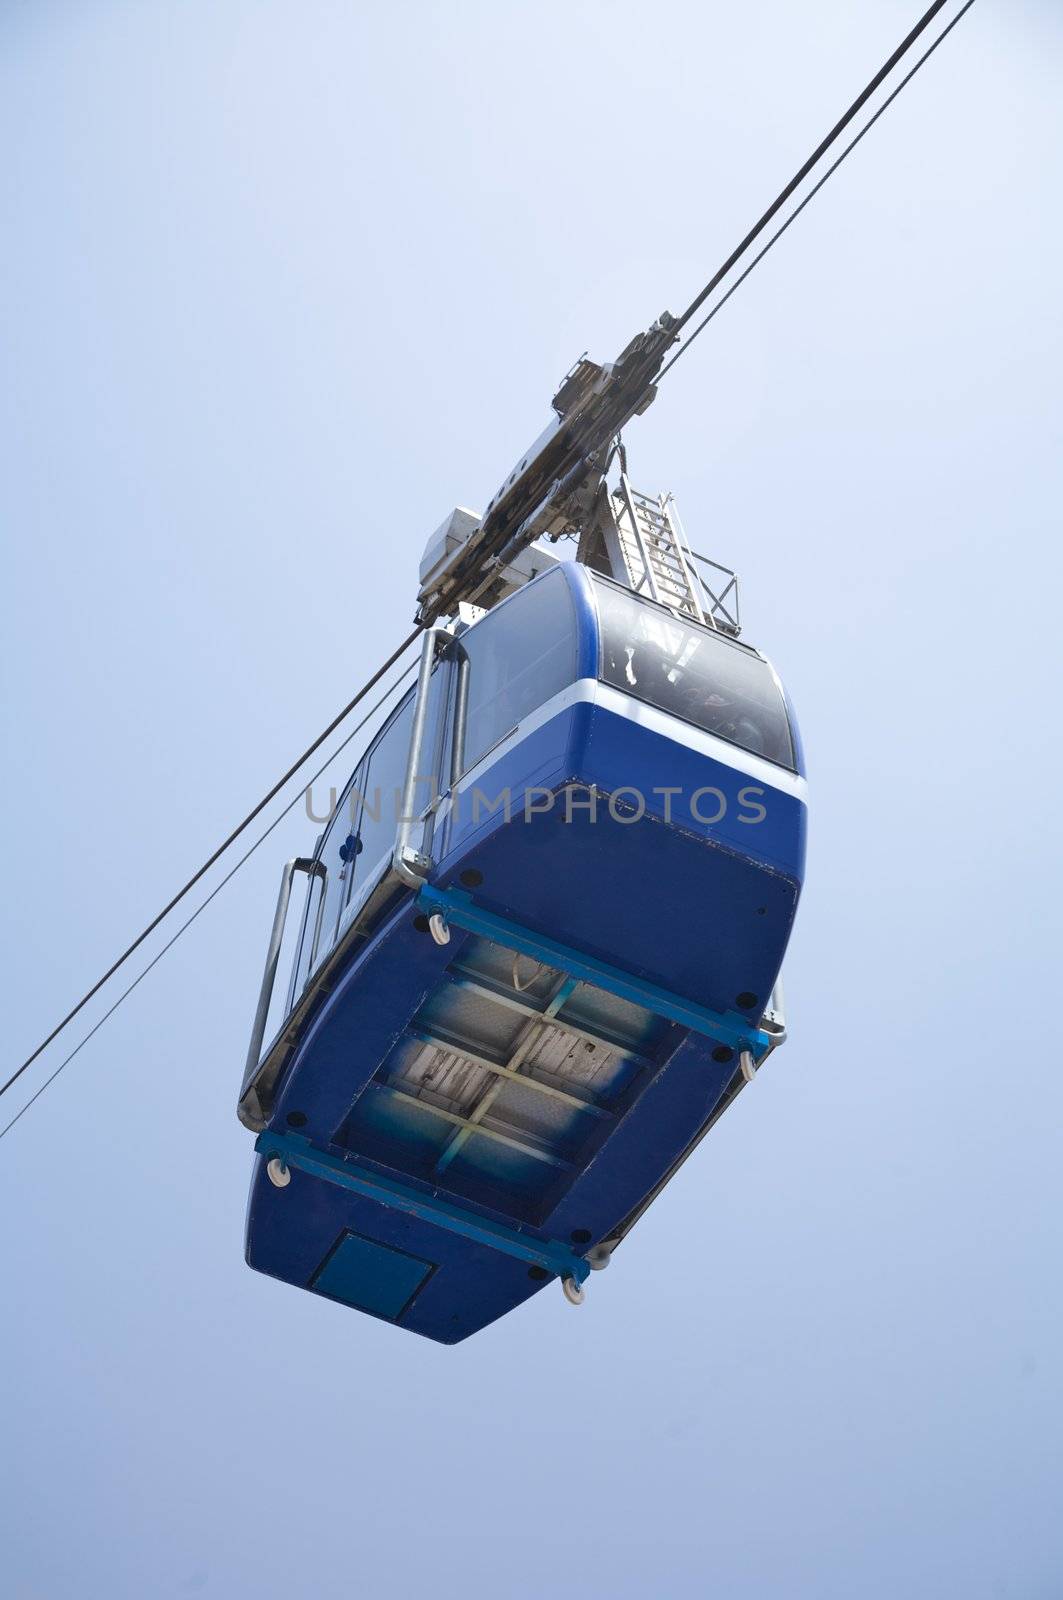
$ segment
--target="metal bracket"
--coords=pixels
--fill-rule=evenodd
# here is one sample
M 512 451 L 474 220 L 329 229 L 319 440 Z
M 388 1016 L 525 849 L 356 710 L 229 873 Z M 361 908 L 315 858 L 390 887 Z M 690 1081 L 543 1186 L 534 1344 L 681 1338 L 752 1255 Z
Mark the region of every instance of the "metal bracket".
M 766 1030 L 752 1026 L 738 1013 L 719 1013 L 648 982 L 476 906 L 467 892 L 424 884 L 419 890 L 418 905 L 427 914 L 442 913 L 447 922 L 481 935 L 639 1005 L 659 1015 L 726 1044 L 738 1054 L 746 1050 L 757 1063 L 769 1052 L 773 1042 Z
M 426 1195 L 401 1183 L 357 1167 L 347 1159 L 316 1149 L 303 1136 L 265 1131 L 256 1139 L 255 1150 L 268 1161 L 278 1160 L 285 1168 L 301 1171 L 503 1253 L 565 1279 L 570 1278 L 581 1284 L 592 1270 L 589 1262 L 560 1242 L 540 1239 L 451 1204 L 435 1195 Z

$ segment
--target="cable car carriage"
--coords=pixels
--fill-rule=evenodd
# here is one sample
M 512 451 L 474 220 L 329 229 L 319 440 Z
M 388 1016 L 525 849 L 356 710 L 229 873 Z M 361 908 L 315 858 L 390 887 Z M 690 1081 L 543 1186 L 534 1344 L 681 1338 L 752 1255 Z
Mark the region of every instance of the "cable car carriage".
M 711 616 L 701 621 L 573 561 L 557 561 L 470 624 L 426 631 L 417 678 L 362 756 L 312 857 L 286 866 L 238 1114 L 259 1135 L 247 1222 L 247 1260 L 254 1268 L 445 1343 L 460 1342 L 556 1279 L 577 1304 L 590 1269 L 605 1264 L 621 1238 L 785 1032 L 776 987 L 804 873 L 805 787 L 796 725 L 771 664 Z M 293 875 L 310 879 L 283 1024 L 267 1051 L 262 1040 Z

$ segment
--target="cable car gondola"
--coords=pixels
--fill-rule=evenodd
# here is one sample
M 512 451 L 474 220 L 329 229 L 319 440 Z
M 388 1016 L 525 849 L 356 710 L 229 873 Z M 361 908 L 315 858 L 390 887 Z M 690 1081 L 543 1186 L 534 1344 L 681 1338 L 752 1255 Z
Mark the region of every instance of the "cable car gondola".
M 258 1270 L 445 1343 L 460 1342 L 557 1278 L 572 1302 L 704 1133 L 785 1035 L 778 980 L 803 878 L 806 801 L 800 742 L 786 694 L 768 660 L 739 638 L 734 575 L 717 594 L 701 580 L 670 503 L 636 493 L 625 474 L 610 492 L 600 458 L 542 496 L 536 458 L 578 446 L 568 413 L 608 391 L 625 358 L 610 370 L 583 361 L 554 400 L 558 421 L 510 477 L 483 521 L 458 510 L 430 543 L 422 570 L 423 645 L 417 676 L 362 755 L 312 856 L 285 867 L 238 1113 L 258 1135 L 247 1222 L 247 1262 Z M 309 879 L 282 1025 L 265 1050 L 264 1033 L 294 874 Z M 581 509 L 578 560 L 560 560 L 532 539 L 571 523 L 574 497 Z M 479 606 L 458 599 L 452 575 L 472 572 Z
M 778 977 L 804 873 L 805 783 L 797 730 L 783 690 L 765 658 L 739 641 L 734 576 L 713 594 L 665 501 L 638 495 L 628 483 L 620 430 L 654 400 L 657 382 L 678 361 L 971 7 L 965 3 L 713 304 L 703 307 L 942 9 L 935 1 L 678 318 L 665 313 L 607 366 L 580 359 L 553 398 L 555 418 L 499 488 L 482 519 L 459 510 L 441 528 L 422 567 L 417 629 L 427 629 L 418 681 L 370 744 L 313 856 L 285 867 L 239 1102 L 240 1119 L 258 1134 L 247 1227 L 247 1260 L 260 1270 L 447 1343 L 463 1339 L 557 1276 L 573 1300 L 785 1033 Z M 410 646 L 411 634 L 1 1086 L 6 1094 L 197 885 Z M 283 1021 L 270 1046 L 263 1048 L 294 874 L 310 879 Z M 278 816 L 8 1123 L 3 1138 L 277 825 Z M 404 769 L 395 837 L 381 817 L 380 782 Z M 578 535 L 577 564 L 556 565 L 541 545 Z M 615 454 L 622 465 L 619 491 L 605 484 Z M 427 779 L 433 798 L 417 812 L 417 787 Z M 702 311 L 678 352 L 664 356 Z

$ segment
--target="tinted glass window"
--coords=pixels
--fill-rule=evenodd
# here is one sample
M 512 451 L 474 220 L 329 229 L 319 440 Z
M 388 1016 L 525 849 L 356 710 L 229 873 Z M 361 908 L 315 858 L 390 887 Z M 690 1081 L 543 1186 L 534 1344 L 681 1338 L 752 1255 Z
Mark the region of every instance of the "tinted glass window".
M 321 845 L 318 857 L 325 869 L 324 898 L 317 949 L 313 951 L 312 967 L 316 967 L 333 946 L 340 913 L 346 901 L 353 862 L 353 851 L 359 811 L 359 798 L 364 786 L 365 757 L 338 803 Z
M 614 586 L 595 581 L 601 624 L 600 677 L 606 682 L 745 749 L 793 769 L 794 753 L 783 695 L 770 667 L 750 650 L 708 628 L 675 619 L 670 613 Z
M 574 680 L 576 668 L 576 630 L 574 606 L 563 572 L 553 571 L 528 586 L 459 637 L 461 650 L 467 662 L 467 699 L 462 770 L 467 770 L 535 709 Z
M 411 689 L 369 746 L 338 802 L 321 842 L 318 858 L 327 872 L 324 881 L 315 876 L 311 881 L 308 905 L 304 913 L 289 995 L 289 1008 L 299 996 L 309 975 L 332 950 L 347 906 L 361 897 L 362 888 L 379 879 L 381 870 L 395 843 L 410 743 L 414 695 Z M 414 800 L 414 810 L 419 817 L 446 784 L 440 775 L 447 710 L 450 662 L 439 661 L 431 676 L 420 772 Z M 416 847 L 424 847 L 433 823 L 429 814 L 421 831 L 415 829 L 411 840 Z M 320 932 L 315 951 L 313 947 L 321 894 Z
M 413 708 L 413 695 L 407 698 L 368 752 L 359 783 L 361 806 L 354 848 L 356 853 L 351 865 L 355 896 L 364 883 L 379 876 L 378 870 L 394 847 L 409 750 Z M 423 800 L 419 792 L 416 803 L 418 810 Z
M 287 1008 L 289 1012 L 301 994 L 309 974 L 311 950 L 323 886 L 321 879 L 316 874 L 309 877 L 307 884 L 307 892 L 288 994 Z

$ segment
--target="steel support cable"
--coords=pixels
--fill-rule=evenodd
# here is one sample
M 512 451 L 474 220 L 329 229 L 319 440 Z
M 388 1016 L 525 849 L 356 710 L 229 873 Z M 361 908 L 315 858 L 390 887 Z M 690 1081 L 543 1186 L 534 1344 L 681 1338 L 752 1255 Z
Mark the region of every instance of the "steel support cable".
M 811 155 L 677 320 L 674 332 L 679 333 L 808 175 L 821 158 L 842 133 L 902 58 L 946 4 L 948 0 L 935 0 L 853 102 Z
M 6 1093 L 28 1068 L 80 1012 L 212 867 L 363 699 L 380 681 L 422 631 L 419 624 L 358 692 L 286 771 L 183 886 L 12 1074 L 0 1088 L 0 1096 Z
M 659 382 L 691 346 L 694 341 L 791 225 L 889 107 L 974 3 L 974 0 L 966 0 L 961 8 L 846 147 L 710 310 L 672 357 L 663 366 L 655 381 Z
M 1 1141 L 35 1102 L 187 930 L 296 805 L 304 791 L 300 790 L 290 801 L 137 976 L 120 995 L 0 1132 Z M 417 663 L 413 663 L 404 671 L 308 780 L 308 787 L 316 781 L 381 708 L 406 678 L 416 669 Z

